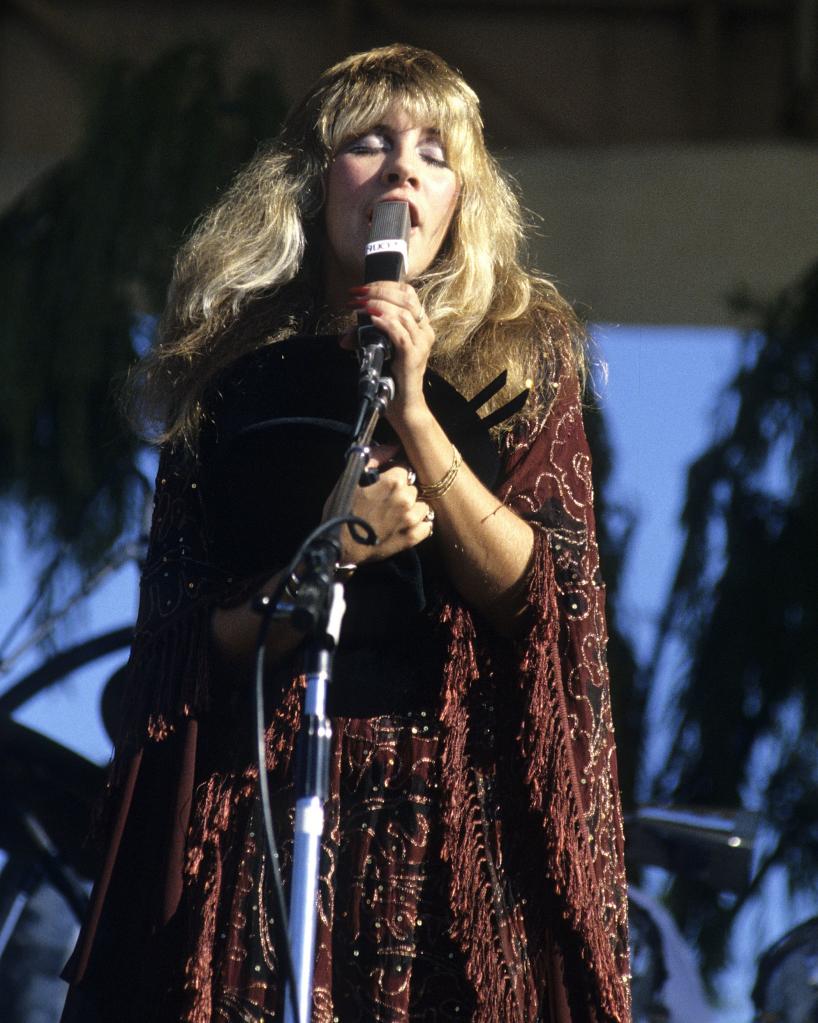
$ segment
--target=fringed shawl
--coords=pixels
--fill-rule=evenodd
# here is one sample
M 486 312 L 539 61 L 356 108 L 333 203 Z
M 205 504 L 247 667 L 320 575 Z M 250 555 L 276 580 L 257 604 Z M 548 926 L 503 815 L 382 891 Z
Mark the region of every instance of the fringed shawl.
M 443 856 L 450 863 L 452 935 L 464 954 L 467 974 L 478 995 L 475 1023 L 532 1023 L 543 997 L 547 936 L 556 935 L 574 1023 L 627 1023 L 630 1019 L 624 843 L 605 652 L 604 592 L 595 540 L 591 472 L 576 380 L 563 380 L 545 421 L 505 441 L 505 471 L 497 497 L 534 525 L 536 540 L 521 638 L 504 641 L 454 596 L 445 603 L 441 619 L 450 641 L 441 681 Z M 131 660 L 130 700 L 112 784 L 119 809 L 104 873 L 95 891 L 93 911 L 75 956 L 73 978 L 78 983 L 93 952 L 94 936 L 145 749 L 176 739 L 181 764 L 175 769 L 177 842 L 187 843 L 186 883 L 197 884 L 196 821 L 190 821 L 197 721 L 209 712 L 214 681 L 207 633 L 213 607 L 243 599 L 259 580 L 235 579 L 210 564 L 206 507 L 199 464 L 192 457 L 165 450 L 160 463 L 149 553 L 141 584 L 141 602 Z M 492 894 L 487 880 L 499 859 L 517 880 L 532 960 L 523 971 L 515 960 L 512 941 L 492 941 Z M 268 768 L 279 767 L 292 756 L 299 683 L 296 677 L 273 717 L 268 733 Z M 184 857 L 179 849 L 165 858 L 159 918 L 169 920 L 180 897 Z M 201 1018 L 206 1019 L 206 966 L 188 960 L 188 973 L 202 990 Z M 505 830 L 486 827 L 488 801 L 504 807 Z M 208 901 L 219 879 L 209 878 Z
M 489 932 L 490 904 L 477 866 L 488 854 L 479 839 L 479 795 L 474 780 L 500 773 L 500 766 L 513 777 L 492 778 L 499 793 L 521 781 L 526 793 L 515 844 L 524 850 L 524 882 L 527 889 L 529 938 L 536 946 L 536 927 L 554 926 L 548 915 L 558 908 L 569 993 L 585 988 L 589 1000 L 571 1003 L 576 1019 L 630 1020 L 629 968 L 624 840 L 605 649 L 604 587 L 600 576 L 594 523 L 590 457 L 584 433 L 577 382 L 564 382 L 545 422 L 509 444 L 508 471 L 498 494 L 506 504 L 537 527 L 524 636 L 511 651 L 460 604 L 451 604 L 445 613 L 453 635 L 445 674 L 442 719 L 445 726 L 442 778 L 446 796 L 444 854 L 452 865 L 452 905 L 455 933 L 468 954 L 467 969 L 479 995 L 478 1020 L 533 1020 L 540 996 L 513 984 L 511 968 L 498 968 L 497 953 L 483 939 Z M 515 745 L 487 762 L 485 742 L 472 733 L 486 695 L 485 677 L 492 679 L 496 733 Z

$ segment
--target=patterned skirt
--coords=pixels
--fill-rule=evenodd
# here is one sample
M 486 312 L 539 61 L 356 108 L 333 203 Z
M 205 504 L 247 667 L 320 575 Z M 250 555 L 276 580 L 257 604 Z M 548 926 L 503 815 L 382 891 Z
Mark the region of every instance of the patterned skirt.
M 318 1023 L 437 1023 L 470 1020 L 475 996 L 464 974 L 462 958 L 449 936 L 447 868 L 440 858 L 437 724 L 430 710 L 411 714 L 360 719 L 335 719 L 329 802 L 322 854 L 313 1019 Z M 200 879 L 205 893 L 219 889 L 213 905 L 201 907 L 205 926 L 211 916 L 212 949 L 205 935 L 187 966 L 187 1004 L 182 1019 L 210 1019 L 233 1023 L 260 1023 L 280 1018 L 280 976 L 267 858 L 254 790 L 250 784 L 234 786 L 225 779 L 214 789 L 200 788 L 202 818 L 211 837 L 221 831 L 223 840 L 203 844 L 202 860 L 192 865 L 193 880 Z M 292 848 L 292 788 L 282 784 L 274 793 L 274 811 L 280 838 L 283 875 L 288 878 Z

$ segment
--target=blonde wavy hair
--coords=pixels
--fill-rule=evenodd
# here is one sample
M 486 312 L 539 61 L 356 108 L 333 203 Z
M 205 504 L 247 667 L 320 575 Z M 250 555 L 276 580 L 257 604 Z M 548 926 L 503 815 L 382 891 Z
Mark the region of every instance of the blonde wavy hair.
M 528 387 L 530 398 L 516 419 L 541 416 L 553 395 L 553 383 L 566 368 L 585 376 L 584 333 L 573 311 L 549 280 L 524 268 L 520 258 L 526 231 L 521 206 L 508 178 L 486 150 L 478 98 L 462 77 L 433 52 L 396 44 L 348 57 L 323 73 L 304 100 L 290 112 L 278 137 L 240 171 L 222 199 L 202 217 L 179 252 L 156 344 L 132 373 L 129 387 L 131 419 L 156 441 L 196 440 L 204 390 L 215 375 L 240 355 L 298 332 L 314 332 L 334 325 L 323 306 L 322 263 L 324 185 L 330 163 L 343 144 L 382 121 L 388 110 L 397 104 L 416 124 L 438 128 L 459 185 L 459 202 L 445 242 L 429 269 L 413 282 L 437 336 L 429 364 L 468 398 L 505 369 L 509 378 L 494 407 Z

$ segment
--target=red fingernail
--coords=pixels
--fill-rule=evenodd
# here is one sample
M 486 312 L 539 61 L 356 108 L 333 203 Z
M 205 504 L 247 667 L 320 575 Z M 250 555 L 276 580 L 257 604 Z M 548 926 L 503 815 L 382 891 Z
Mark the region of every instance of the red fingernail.
M 349 292 L 354 295 L 363 295 L 367 294 L 370 290 L 368 286 L 356 286 L 350 288 Z
M 369 315 L 380 315 L 377 308 L 373 305 L 368 303 L 363 307 L 363 311 Z

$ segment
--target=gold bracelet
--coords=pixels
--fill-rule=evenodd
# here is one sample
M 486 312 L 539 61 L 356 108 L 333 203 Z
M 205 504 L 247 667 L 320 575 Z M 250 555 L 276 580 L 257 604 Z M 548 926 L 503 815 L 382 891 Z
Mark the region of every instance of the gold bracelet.
M 435 483 L 427 485 L 417 485 L 418 497 L 422 500 L 427 501 L 441 498 L 447 493 L 454 483 L 462 463 L 462 457 L 456 447 L 452 444 L 453 454 L 453 460 L 449 469 L 443 477 Z

